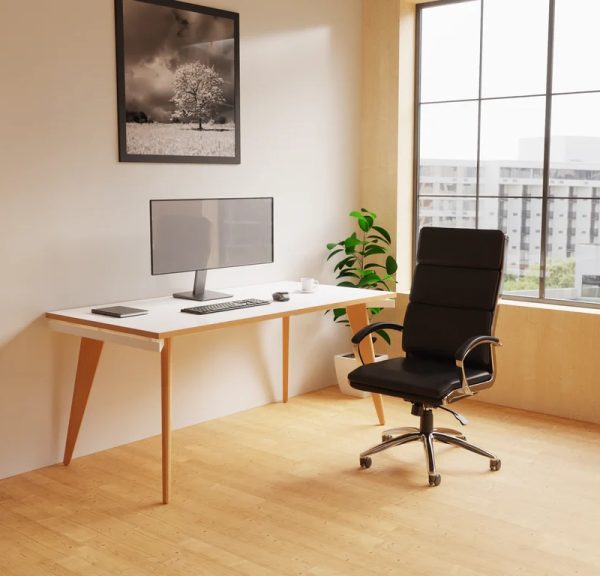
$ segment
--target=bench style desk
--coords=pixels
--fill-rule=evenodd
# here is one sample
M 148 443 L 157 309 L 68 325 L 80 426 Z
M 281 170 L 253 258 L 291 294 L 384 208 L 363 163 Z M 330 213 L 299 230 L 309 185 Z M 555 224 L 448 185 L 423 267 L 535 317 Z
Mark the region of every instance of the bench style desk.
M 289 344 L 290 316 L 346 306 L 353 333 L 368 324 L 367 304 L 373 306 L 379 301 L 395 298 L 395 293 L 324 285 L 319 285 L 314 293 L 301 293 L 299 282 L 278 282 L 245 287 L 222 289 L 233 296 L 232 300 L 251 298 L 270 300 L 274 291 L 289 291 L 291 300 L 267 305 L 202 315 L 180 313 L 181 308 L 194 306 L 202 303 L 169 297 L 116 303 L 122 305 L 149 310 L 147 315 L 122 318 L 115 318 L 91 313 L 91 306 L 46 313 L 51 329 L 81 337 L 79 354 L 63 462 L 67 466 L 71 460 L 104 342 L 111 342 L 161 353 L 162 470 L 162 500 L 166 505 L 170 497 L 171 475 L 171 338 L 178 336 L 245 323 L 282 318 L 282 373 L 283 401 L 287 403 L 288 395 Z M 361 343 L 361 354 L 366 362 L 374 361 L 373 342 L 368 338 Z M 381 396 L 373 394 L 373 400 L 380 424 L 385 423 Z

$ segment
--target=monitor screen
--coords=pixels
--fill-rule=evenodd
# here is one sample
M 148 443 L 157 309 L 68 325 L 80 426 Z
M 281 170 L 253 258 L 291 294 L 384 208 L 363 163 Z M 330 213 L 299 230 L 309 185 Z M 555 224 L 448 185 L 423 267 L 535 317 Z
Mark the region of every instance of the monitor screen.
M 210 199 L 150 200 L 151 239 L 151 274 L 155 275 L 269 263 L 273 262 L 273 198 L 220 198 Z

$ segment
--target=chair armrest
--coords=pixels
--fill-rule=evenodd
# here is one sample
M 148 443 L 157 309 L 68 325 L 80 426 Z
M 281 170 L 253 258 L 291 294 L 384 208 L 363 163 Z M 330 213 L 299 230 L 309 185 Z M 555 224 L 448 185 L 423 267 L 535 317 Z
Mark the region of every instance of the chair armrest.
M 383 329 L 390 329 L 399 331 L 403 331 L 403 326 L 399 324 L 395 323 L 385 322 L 379 322 L 377 323 L 369 324 L 358 331 L 354 334 L 351 341 L 354 345 L 358 344 L 368 335 L 375 331 Z
M 491 336 L 481 335 L 483 336 L 475 336 L 470 338 L 461 345 L 457 350 L 455 354 L 455 359 L 458 361 L 464 361 L 466 357 L 473 349 L 482 344 L 500 345 L 499 338 Z
M 469 385 L 465 372 L 464 363 L 469 353 L 477 347 L 483 344 L 487 344 L 491 346 L 501 346 L 500 341 L 497 337 L 486 335 L 482 335 L 469 338 L 458 348 L 455 354 L 456 365 L 461 371 L 462 378 L 461 379 L 461 385 L 462 392 L 466 397 L 474 394 Z
M 378 330 L 387 329 L 402 331 L 404 326 L 396 323 L 386 322 L 378 322 L 365 326 L 354 334 L 351 340 L 354 350 L 355 358 L 357 355 L 363 365 L 365 364 L 360 350 L 359 344 L 365 337 Z

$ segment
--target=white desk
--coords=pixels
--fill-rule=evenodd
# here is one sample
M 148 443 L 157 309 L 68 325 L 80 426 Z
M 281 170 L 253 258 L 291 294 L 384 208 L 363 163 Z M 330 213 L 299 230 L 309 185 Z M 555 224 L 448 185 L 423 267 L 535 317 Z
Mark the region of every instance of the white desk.
M 124 318 L 114 318 L 90 313 L 92 306 L 46 313 L 51 329 L 81 337 L 80 348 L 64 456 L 63 462 L 67 466 L 71 460 L 104 342 L 111 342 L 161 353 L 162 466 L 163 503 L 168 503 L 170 497 L 171 469 L 171 337 L 264 320 L 282 318 L 282 372 L 283 402 L 288 400 L 289 343 L 290 316 L 346 306 L 353 333 L 368 323 L 367 304 L 373 306 L 380 300 L 395 298 L 395 293 L 322 285 L 313 294 L 300 293 L 298 282 L 279 282 L 238 288 L 225 288 L 224 292 L 233 294 L 233 299 L 252 298 L 269 299 L 274 291 L 287 291 L 291 294 L 288 302 L 274 302 L 269 305 L 204 315 L 182 314 L 181 308 L 193 306 L 199 303 L 169 297 L 114 303 L 149 310 L 147 315 Z M 361 345 L 361 353 L 366 362 L 375 361 L 371 339 L 365 339 Z M 380 423 L 385 423 L 381 396 L 373 394 L 373 399 Z

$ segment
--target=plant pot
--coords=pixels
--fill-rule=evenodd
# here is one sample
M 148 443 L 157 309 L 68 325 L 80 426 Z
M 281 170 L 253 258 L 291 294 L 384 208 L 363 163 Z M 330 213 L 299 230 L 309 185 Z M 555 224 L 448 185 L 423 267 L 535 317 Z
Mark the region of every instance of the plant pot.
M 360 359 L 355 358 L 354 354 L 349 353 L 347 354 L 334 355 L 334 363 L 338 385 L 342 394 L 362 398 L 370 396 L 371 392 L 366 392 L 352 388 L 348 380 L 348 374 L 353 370 L 361 365 Z M 375 361 L 379 361 L 387 359 L 389 355 L 377 354 Z

